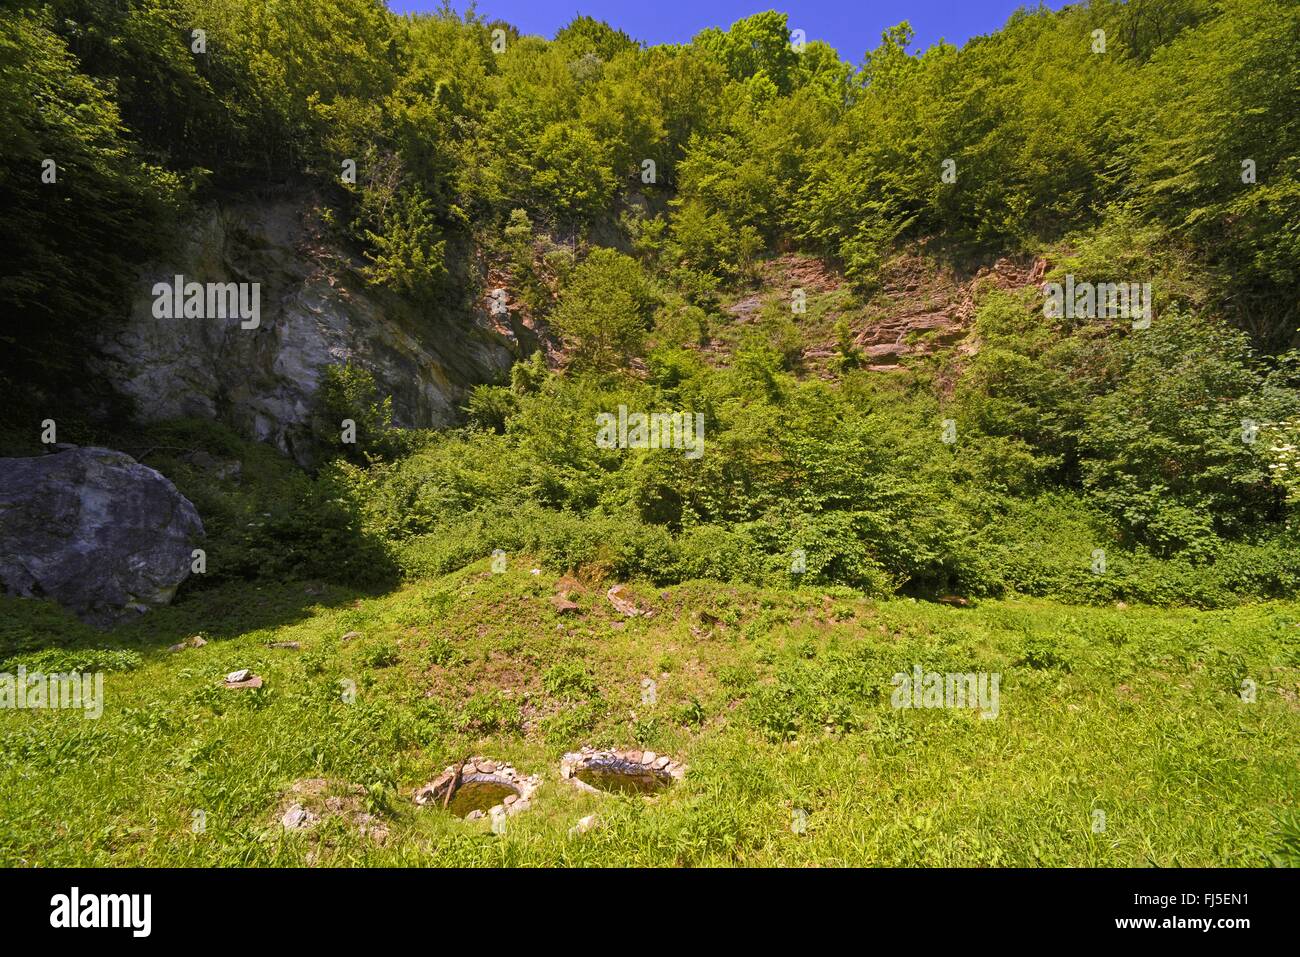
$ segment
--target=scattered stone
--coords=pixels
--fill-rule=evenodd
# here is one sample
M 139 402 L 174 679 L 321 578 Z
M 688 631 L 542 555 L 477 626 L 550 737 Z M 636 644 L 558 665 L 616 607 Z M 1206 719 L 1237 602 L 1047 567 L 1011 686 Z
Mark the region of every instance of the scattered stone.
M 661 756 L 656 758 L 652 766 L 655 770 L 662 770 L 670 763 L 670 759 L 666 756 Z
M 319 816 L 311 812 L 298 803 L 294 803 L 285 813 L 281 819 L 282 826 L 287 830 L 309 829 L 319 821 Z
M 387 825 L 378 817 L 365 811 L 364 806 L 366 791 L 363 786 L 331 781 L 324 778 L 296 780 L 284 793 L 282 802 L 276 812 L 276 819 L 285 831 L 316 831 L 313 840 L 327 844 L 332 842 L 332 829 L 316 829 L 316 825 L 331 819 L 340 819 L 377 844 L 386 843 L 389 833 Z
M 182 651 L 188 648 L 198 648 L 206 645 L 207 641 L 200 636 L 195 635 L 182 642 L 170 646 L 169 651 L 174 653 Z
M 503 801 L 504 807 L 509 807 L 519 800 L 518 794 L 512 794 L 506 796 Z
M 261 688 L 263 684 L 263 679 L 247 669 L 241 669 L 227 675 L 224 681 L 224 687 L 231 689 Z
M 658 756 L 653 751 L 645 751 L 641 757 L 641 763 L 648 765 L 653 765 Z
M 607 598 L 621 614 L 627 617 L 633 617 L 643 615 L 649 617 L 651 613 L 641 609 L 631 600 L 626 595 L 626 586 L 620 584 L 611 587 L 607 592 Z
M 464 820 L 478 820 L 483 819 L 487 815 L 481 810 L 474 810 L 469 813 Z
M 301 644 L 295 641 L 285 641 L 283 642 L 272 642 L 268 643 L 268 647 L 272 648 L 294 650 L 300 650 Z
M 356 631 L 350 631 L 342 636 L 341 641 L 346 642 L 356 639 L 358 639 L 362 637 L 361 633 Z
M 363 813 L 356 817 L 355 822 L 358 826 L 358 833 L 364 837 L 368 837 L 378 845 L 386 844 L 389 834 L 388 828 L 380 821 L 372 815 Z
M 597 815 L 593 814 L 582 818 L 572 827 L 568 830 L 568 836 L 572 838 L 588 832 L 594 828 L 600 823 Z
M 972 603 L 967 599 L 961 596 L 953 595 L 946 595 L 938 598 L 937 601 L 954 607 L 963 607 L 961 608 L 971 607 Z
M 563 595 L 555 595 L 550 600 L 558 613 L 565 614 L 580 610 L 580 605 Z
M 491 761 L 480 761 L 475 766 L 479 772 L 486 774 L 490 774 L 496 771 L 497 767 L 495 763 Z

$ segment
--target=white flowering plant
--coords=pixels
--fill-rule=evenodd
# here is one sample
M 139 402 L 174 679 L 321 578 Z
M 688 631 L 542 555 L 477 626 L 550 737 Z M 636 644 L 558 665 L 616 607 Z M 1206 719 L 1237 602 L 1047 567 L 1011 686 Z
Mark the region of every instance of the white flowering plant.
M 1289 504 L 1300 504 L 1300 415 L 1264 426 L 1263 431 L 1267 440 L 1268 467 L 1272 480 L 1286 492 L 1287 500 Z

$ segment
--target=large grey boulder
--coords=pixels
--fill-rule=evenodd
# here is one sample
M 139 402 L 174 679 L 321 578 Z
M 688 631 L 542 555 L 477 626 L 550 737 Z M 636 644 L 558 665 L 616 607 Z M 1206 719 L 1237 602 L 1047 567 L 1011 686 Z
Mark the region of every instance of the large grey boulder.
M 123 453 L 107 449 L 87 447 L 37 457 L 0 459 L 0 588 L 25 597 L 49 597 L 91 623 L 105 628 L 151 607 L 168 603 L 191 569 L 192 551 L 205 532 L 196 508 L 165 477 Z

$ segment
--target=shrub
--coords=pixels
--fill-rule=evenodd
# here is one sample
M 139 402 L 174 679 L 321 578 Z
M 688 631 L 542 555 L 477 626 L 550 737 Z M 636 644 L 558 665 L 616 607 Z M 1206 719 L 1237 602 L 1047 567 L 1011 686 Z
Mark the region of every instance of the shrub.
M 597 248 L 577 267 L 561 294 L 550 321 L 572 351 L 574 360 L 579 367 L 607 370 L 620 367 L 630 358 L 641 354 L 645 334 L 650 327 L 657 297 L 636 260 L 610 249 Z
M 353 461 L 364 462 L 366 453 L 382 453 L 387 451 L 392 427 L 392 396 L 380 398 L 376 381 L 369 369 L 350 363 L 326 367 L 317 396 L 317 409 L 312 421 L 314 436 L 322 448 L 343 454 Z M 344 420 L 349 420 L 355 424 L 355 442 L 345 443 L 341 441 Z
M 1218 549 L 1218 536 L 1230 536 L 1280 515 L 1284 494 L 1270 479 L 1259 440 L 1243 441 L 1243 422 L 1277 421 L 1295 408 L 1296 396 L 1268 387 L 1244 335 L 1213 324 L 1171 314 L 1160 317 L 1148 330 L 1124 337 L 1116 347 L 1128 373 L 1113 389 L 1090 400 L 1080 441 L 1084 483 L 1097 501 L 1117 518 L 1123 531 L 1133 540 L 1146 544 L 1163 556 L 1186 550 L 1194 557 L 1207 558 Z
M 597 683 L 581 663 L 570 661 L 556 663 L 543 674 L 543 686 L 547 693 L 554 697 L 567 700 L 580 700 L 597 694 Z

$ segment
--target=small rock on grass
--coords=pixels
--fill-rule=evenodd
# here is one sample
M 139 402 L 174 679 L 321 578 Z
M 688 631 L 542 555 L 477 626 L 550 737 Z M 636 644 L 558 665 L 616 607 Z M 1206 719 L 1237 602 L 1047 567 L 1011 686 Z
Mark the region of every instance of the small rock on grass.
M 551 598 L 551 603 L 559 614 L 571 613 L 580 609 L 580 605 L 563 595 L 556 595 Z
M 633 601 L 626 597 L 626 589 L 624 585 L 620 584 L 611 587 L 605 595 L 612 605 L 624 616 L 633 617 L 640 615 L 648 615 L 648 613 L 639 608 Z
M 295 641 L 283 641 L 281 642 L 272 642 L 268 643 L 268 647 L 272 648 L 294 650 L 300 650 L 301 644 Z
M 572 827 L 568 830 L 568 836 L 572 838 L 585 833 L 591 830 L 599 824 L 599 820 L 598 816 L 593 814 L 582 818 Z
M 286 811 L 281 820 L 282 826 L 287 830 L 305 829 L 311 827 L 319 820 L 318 816 L 309 811 L 300 804 L 295 803 Z
M 261 688 L 263 680 L 248 669 L 241 669 L 227 675 L 224 682 L 225 687 L 233 689 L 254 688 Z
M 357 639 L 362 637 L 361 633 L 356 631 L 350 631 L 342 636 L 341 641 L 346 642 Z

